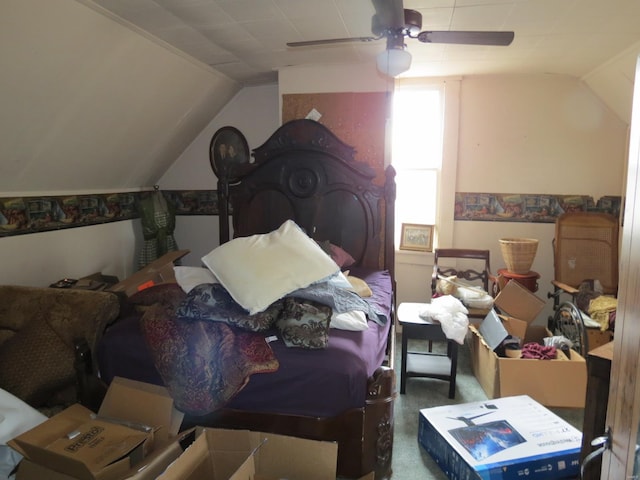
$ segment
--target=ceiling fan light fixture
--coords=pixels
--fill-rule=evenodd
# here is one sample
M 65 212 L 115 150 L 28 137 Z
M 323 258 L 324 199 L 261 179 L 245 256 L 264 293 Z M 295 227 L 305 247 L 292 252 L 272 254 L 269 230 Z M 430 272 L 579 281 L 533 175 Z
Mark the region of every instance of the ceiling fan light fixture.
M 403 48 L 390 48 L 379 53 L 376 58 L 377 67 L 380 72 L 391 77 L 395 77 L 406 71 L 410 68 L 412 58 L 410 53 Z

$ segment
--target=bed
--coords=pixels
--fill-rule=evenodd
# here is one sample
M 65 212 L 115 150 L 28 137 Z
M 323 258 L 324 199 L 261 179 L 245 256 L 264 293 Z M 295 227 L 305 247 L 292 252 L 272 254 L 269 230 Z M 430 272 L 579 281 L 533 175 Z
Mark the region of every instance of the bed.
M 325 347 L 319 348 L 290 348 L 280 339 L 268 342 L 270 359 L 276 359 L 277 367 L 257 371 L 222 405 L 210 412 L 187 415 L 184 426 L 199 425 L 232 428 L 243 428 L 338 442 L 338 473 L 340 477 L 358 478 L 374 470 L 377 479 L 390 478 L 393 437 L 393 408 L 396 392 L 393 360 L 395 352 L 395 301 L 393 211 L 395 194 L 394 171 L 390 168 L 377 178 L 373 169 L 355 160 L 355 151 L 317 121 L 295 120 L 283 125 L 261 146 L 253 151 L 254 161 L 221 174 L 218 183 L 220 215 L 220 249 L 236 244 L 238 240 L 271 235 L 292 222 L 338 262 L 336 254 L 349 256 L 348 278 L 360 279 L 370 291 L 364 299 L 377 315 L 377 321 L 368 316 L 367 328 L 356 331 L 330 327 Z M 104 335 L 98 351 L 101 374 L 107 383 L 116 375 L 159 384 L 168 384 L 167 380 L 139 325 L 149 315 L 148 310 L 143 314 L 132 314 L 116 322 Z M 259 332 L 260 338 L 275 339 L 283 330 Z M 174 294 L 167 290 L 159 294 L 165 302 Z M 248 348 L 244 342 L 243 349 L 255 353 L 255 342 Z M 204 284 L 189 293 L 213 287 Z M 211 290 L 206 290 L 207 298 L 212 298 Z M 210 321 L 201 328 L 212 328 Z M 211 333 L 202 329 L 201 337 Z

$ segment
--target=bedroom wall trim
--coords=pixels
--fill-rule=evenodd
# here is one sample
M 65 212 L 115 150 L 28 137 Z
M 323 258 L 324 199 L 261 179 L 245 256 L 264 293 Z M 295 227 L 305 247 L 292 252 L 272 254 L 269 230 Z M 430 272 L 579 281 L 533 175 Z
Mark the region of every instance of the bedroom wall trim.
M 0 197 L 0 237 L 29 234 L 61 229 L 81 227 L 138 218 L 137 204 L 140 198 L 149 192 L 121 192 L 119 193 L 32 196 Z M 588 211 L 610 213 L 619 219 L 622 206 L 622 196 L 604 196 L 596 201 L 591 196 L 581 195 L 519 194 L 456 192 L 454 221 L 490 221 L 536 223 L 555 223 L 556 217 L 567 211 Z M 164 196 L 175 205 L 176 215 L 219 215 L 217 190 L 163 190 Z
M 622 206 L 622 196 L 603 196 L 595 202 L 592 196 L 582 195 L 526 194 L 494 193 L 480 193 L 456 192 L 454 220 L 463 221 L 491 221 L 537 223 L 555 223 L 557 217 L 566 212 L 580 211 L 608 213 L 619 219 Z
M 128 192 L 96 194 L 29 196 L 0 197 L 0 237 L 29 234 L 71 228 L 80 227 L 133 219 L 140 217 L 137 207 L 139 201 L 148 191 Z M 176 215 L 218 215 L 218 198 L 216 190 L 161 190 L 168 201 L 173 203 Z

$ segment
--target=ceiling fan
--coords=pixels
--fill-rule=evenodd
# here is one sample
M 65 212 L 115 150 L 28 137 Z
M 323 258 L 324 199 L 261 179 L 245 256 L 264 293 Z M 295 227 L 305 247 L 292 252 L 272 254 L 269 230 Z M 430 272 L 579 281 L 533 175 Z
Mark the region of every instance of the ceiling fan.
M 402 0 L 372 0 L 375 10 L 372 20 L 371 36 L 339 38 L 292 42 L 286 44 L 290 47 L 299 47 L 352 42 L 369 42 L 386 38 L 386 50 L 379 55 L 377 59 L 379 69 L 390 76 L 395 76 L 409 69 L 411 56 L 405 49 L 404 37 L 412 38 L 424 43 L 459 44 L 474 45 L 507 46 L 513 42 L 514 32 L 508 31 L 422 31 L 422 15 L 418 11 L 404 8 Z

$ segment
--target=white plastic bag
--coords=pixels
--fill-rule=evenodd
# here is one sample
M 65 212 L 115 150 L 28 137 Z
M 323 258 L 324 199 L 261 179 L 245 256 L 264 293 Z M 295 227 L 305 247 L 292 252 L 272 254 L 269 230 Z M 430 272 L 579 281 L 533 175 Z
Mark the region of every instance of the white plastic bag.
M 489 294 L 484 291 L 477 288 L 461 287 L 457 287 L 456 296 L 468 307 L 488 310 L 492 308 L 494 300 Z
M 462 346 L 468 330 L 468 310 L 460 300 L 450 295 L 445 295 L 432 299 L 430 304 L 425 305 L 419 315 L 420 317 L 434 320 L 439 322 L 446 337 L 451 340 L 455 341 Z
M 6 444 L 8 441 L 41 423 L 48 418 L 24 402 L 5 390 L 0 389 L 0 480 L 11 479 L 15 477 L 9 474 L 23 457 Z

